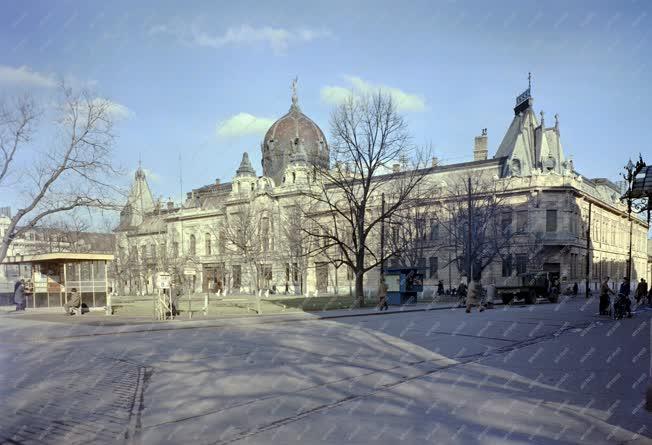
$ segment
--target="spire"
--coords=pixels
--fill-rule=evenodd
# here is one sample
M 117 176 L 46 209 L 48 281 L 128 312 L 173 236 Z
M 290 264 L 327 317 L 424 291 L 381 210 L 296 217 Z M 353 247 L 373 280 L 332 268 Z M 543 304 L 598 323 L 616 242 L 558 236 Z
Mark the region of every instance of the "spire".
M 542 109 L 540 112 L 540 125 L 542 129 L 545 129 L 544 118 L 544 112 Z
M 292 94 L 291 100 L 292 98 L 292 104 L 290 110 L 299 110 L 298 102 L 297 87 L 298 79 L 298 75 L 297 77 L 296 75 L 291 84 Z
M 515 115 L 518 116 L 522 112 L 523 112 L 532 106 L 533 100 L 531 94 L 531 82 L 532 76 L 530 71 L 528 74 L 528 88 L 516 98 L 516 105 L 514 109 Z
M 249 159 L 248 153 L 244 151 L 240 165 L 236 172 L 236 176 L 256 176 L 256 173 Z
M 126 230 L 137 226 L 141 224 L 146 214 L 155 210 L 156 205 L 148 185 L 144 171 L 140 161 L 139 166 L 135 173 L 134 181 L 131 186 L 128 198 L 120 216 L 120 223 L 117 230 Z
M 555 130 L 559 135 L 559 115 L 557 113 L 554 115 L 555 121 Z

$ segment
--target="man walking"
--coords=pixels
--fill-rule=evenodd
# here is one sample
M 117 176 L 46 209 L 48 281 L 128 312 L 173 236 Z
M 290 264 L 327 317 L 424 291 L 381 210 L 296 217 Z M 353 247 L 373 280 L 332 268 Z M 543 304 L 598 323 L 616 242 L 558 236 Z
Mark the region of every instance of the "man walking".
M 482 300 L 482 286 L 480 281 L 480 277 L 475 276 L 469 285 L 466 302 L 466 312 L 469 313 L 471 312 L 471 308 L 474 304 L 479 306 L 479 310 L 480 312 L 484 311 L 484 308 Z
M 635 297 L 637 305 L 641 305 L 641 300 L 643 300 L 646 298 L 648 290 L 648 286 L 646 280 L 643 278 L 641 278 L 640 281 L 637 286 L 635 293 Z
M 623 277 L 623 281 L 621 284 L 617 298 L 614 304 L 614 314 L 616 318 L 620 318 L 626 316 L 630 319 L 632 317 L 631 310 L 631 302 L 629 298 L 630 292 L 630 284 L 629 277 Z

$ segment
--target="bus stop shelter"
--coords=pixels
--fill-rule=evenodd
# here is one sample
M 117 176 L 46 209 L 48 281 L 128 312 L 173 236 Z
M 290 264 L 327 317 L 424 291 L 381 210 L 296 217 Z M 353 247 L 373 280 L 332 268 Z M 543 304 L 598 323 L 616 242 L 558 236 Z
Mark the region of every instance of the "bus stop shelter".
M 6 278 L 11 285 L 22 278 L 26 281 L 27 308 L 51 308 L 62 307 L 67 301 L 71 291 L 74 287 L 81 295 L 83 304 L 89 307 L 105 307 L 107 303 L 108 287 L 108 263 L 114 259 L 112 254 L 59 252 L 52 253 L 29 255 L 8 256 L 3 262 Z

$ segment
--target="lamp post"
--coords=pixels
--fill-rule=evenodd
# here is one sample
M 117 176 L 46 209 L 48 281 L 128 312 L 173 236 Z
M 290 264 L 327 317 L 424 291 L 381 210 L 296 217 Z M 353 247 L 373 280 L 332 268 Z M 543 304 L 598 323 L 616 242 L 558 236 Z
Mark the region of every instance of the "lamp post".
M 627 204 L 627 211 L 629 226 L 629 244 L 628 253 L 627 276 L 629 283 L 631 283 L 632 255 L 632 244 L 633 222 L 631 217 L 633 200 L 632 193 L 632 188 L 635 178 L 643 169 L 646 165 L 639 154 L 639 159 L 635 165 L 630 158 L 625 168 L 624 166 L 625 171 L 622 175 L 627 185 L 627 190 L 621 199 L 624 198 Z

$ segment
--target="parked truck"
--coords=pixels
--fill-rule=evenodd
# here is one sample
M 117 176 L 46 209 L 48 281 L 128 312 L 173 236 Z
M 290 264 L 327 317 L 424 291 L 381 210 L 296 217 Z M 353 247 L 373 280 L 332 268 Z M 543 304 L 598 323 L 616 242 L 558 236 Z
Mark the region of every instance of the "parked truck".
M 508 304 L 513 301 L 524 300 L 526 304 L 532 304 L 536 303 L 538 297 L 547 298 L 550 302 L 557 303 L 559 296 L 559 292 L 552 286 L 553 278 L 549 272 L 538 271 L 540 272 L 529 272 L 506 278 L 504 285 L 496 286 L 496 293 L 502 300 L 504 304 Z

